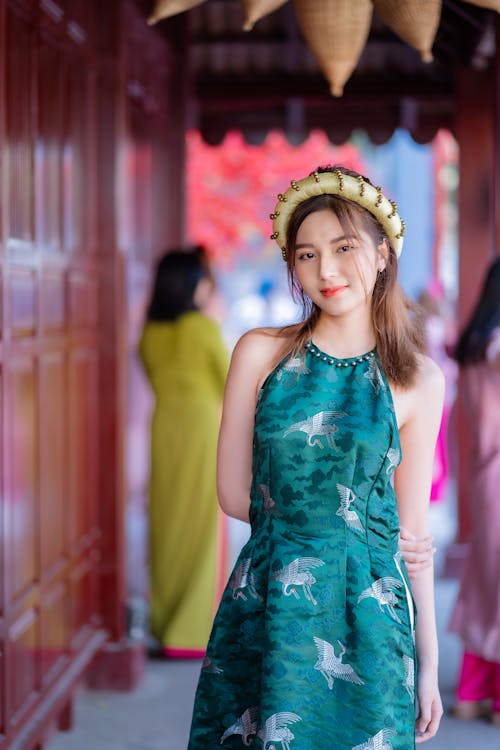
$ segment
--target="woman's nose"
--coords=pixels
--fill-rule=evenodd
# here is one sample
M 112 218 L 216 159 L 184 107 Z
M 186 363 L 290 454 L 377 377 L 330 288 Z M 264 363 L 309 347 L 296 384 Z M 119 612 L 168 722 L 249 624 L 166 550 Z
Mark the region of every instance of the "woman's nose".
M 320 277 L 323 279 L 327 279 L 330 277 L 337 275 L 337 265 L 334 257 L 329 254 L 321 255 L 320 266 Z

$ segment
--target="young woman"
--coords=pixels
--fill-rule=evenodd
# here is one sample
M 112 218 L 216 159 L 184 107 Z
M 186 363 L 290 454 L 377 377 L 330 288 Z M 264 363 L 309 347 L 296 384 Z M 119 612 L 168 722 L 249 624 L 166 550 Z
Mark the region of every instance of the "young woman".
M 224 384 L 227 372 L 227 353 L 217 324 L 201 312 L 213 289 L 213 283 L 202 247 L 168 252 L 159 262 L 146 322 L 140 342 L 140 355 L 155 395 L 155 404 L 151 432 L 151 468 L 149 500 L 150 623 L 152 633 L 159 643 L 165 656 L 173 658 L 200 658 L 204 653 L 221 587 L 217 585 L 222 566 L 217 545 L 216 449 Z
M 441 371 L 422 352 L 423 340 L 395 277 L 405 229 L 394 204 L 362 176 L 342 168 L 324 168 L 297 182 L 279 199 L 273 217 L 274 233 L 288 266 L 291 282 L 308 307 L 305 322 L 279 330 L 255 330 L 244 335 L 235 348 L 226 386 L 218 453 L 218 491 L 220 504 L 228 515 L 251 521 L 252 535 L 237 561 L 217 615 L 202 670 L 195 703 L 189 750 L 239 748 L 251 744 L 264 750 L 408 750 L 436 733 L 442 711 L 437 681 L 437 642 L 434 615 L 432 565 L 414 578 L 413 593 L 419 613 L 416 621 L 411 589 L 398 546 L 400 523 L 415 537 L 428 537 L 427 511 L 432 474 L 433 452 L 440 421 L 444 387 Z
M 500 560 L 500 505 L 498 491 L 500 483 L 500 259 L 496 259 L 490 266 L 474 311 L 457 344 L 455 355 L 461 370 L 459 396 L 463 402 L 471 441 L 469 490 L 470 494 L 471 528 L 469 550 L 459 594 L 450 627 L 462 637 L 465 649 L 457 690 L 456 717 L 474 719 L 489 712 L 492 721 L 500 727 L 500 587 L 499 582 Z

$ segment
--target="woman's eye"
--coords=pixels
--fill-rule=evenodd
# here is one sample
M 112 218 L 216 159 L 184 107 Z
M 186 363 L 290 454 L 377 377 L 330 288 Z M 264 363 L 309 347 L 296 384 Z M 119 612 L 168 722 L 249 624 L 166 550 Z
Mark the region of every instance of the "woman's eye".
M 300 260 L 306 260 L 314 258 L 314 253 L 310 252 L 302 252 L 304 253 L 299 253 L 298 258 Z
M 337 248 L 337 252 L 342 253 L 348 252 L 353 249 L 353 246 L 348 245 L 344 245 Z

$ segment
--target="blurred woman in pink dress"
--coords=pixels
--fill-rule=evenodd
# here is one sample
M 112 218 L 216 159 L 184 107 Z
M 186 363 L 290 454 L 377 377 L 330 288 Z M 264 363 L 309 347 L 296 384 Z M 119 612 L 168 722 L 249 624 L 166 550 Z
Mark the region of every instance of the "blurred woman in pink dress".
M 491 704 L 490 719 L 500 727 L 500 281 L 500 257 L 490 267 L 475 309 L 469 322 L 459 339 L 455 355 L 461 369 L 464 402 L 468 417 L 472 449 L 470 460 L 470 488 L 471 530 L 469 551 L 455 608 L 451 618 L 450 629 L 459 634 L 464 644 L 464 652 L 457 690 L 457 701 L 454 714 L 462 718 L 475 718 L 484 715 L 486 701 Z

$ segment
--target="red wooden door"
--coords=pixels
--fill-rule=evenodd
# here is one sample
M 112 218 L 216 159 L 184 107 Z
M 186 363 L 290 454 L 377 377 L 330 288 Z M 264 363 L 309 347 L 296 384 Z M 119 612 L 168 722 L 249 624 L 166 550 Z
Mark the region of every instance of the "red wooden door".
M 182 223 L 182 189 L 168 211 L 154 212 L 180 178 L 182 163 L 182 115 L 170 115 L 174 75 L 180 53 L 158 31 L 147 29 L 143 4 L 125 0 L 6 0 L 0 4 L 0 281 L 2 292 L 0 321 L 0 467 L 2 501 L 0 507 L 0 749 L 30 750 L 40 745 L 46 727 L 69 704 L 73 687 L 106 641 L 126 643 L 125 616 L 126 595 L 124 534 L 127 488 L 123 454 L 128 418 L 126 395 L 131 296 L 126 289 L 134 264 L 139 262 L 145 279 L 157 246 L 179 239 Z M 134 102 L 134 82 L 142 78 L 145 101 Z M 134 168 L 126 172 L 125 153 L 134 154 Z M 142 126 L 134 125 L 134 110 Z M 130 73 L 135 64 L 140 74 Z
M 56 700 L 57 687 L 66 681 L 68 688 L 106 637 L 98 604 L 98 573 L 102 532 L 99 519 L 98 474 L 98 291 L 99 267 L 96 239 L 95 160 L 95 134 L 92 130 L 95 53 L 91 45 L 96 12 L 91 4 L 16 1 L 2 5 L 1 169 L 3 326 L 2 333 L 2 525 L 1 714 L 2 748 L 23 740 L 27 748 L 35 739 L 32 729 L 35 709 L 60 710 L 65 699 Z

